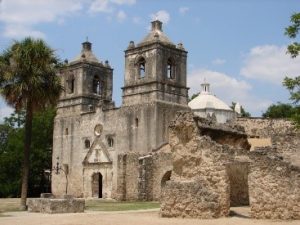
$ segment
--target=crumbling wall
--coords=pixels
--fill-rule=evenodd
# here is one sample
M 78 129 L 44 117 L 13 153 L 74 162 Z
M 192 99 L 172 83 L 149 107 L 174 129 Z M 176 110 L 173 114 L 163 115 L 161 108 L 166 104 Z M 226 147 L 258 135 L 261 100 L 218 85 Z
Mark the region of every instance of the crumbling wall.
M 248 175 L 249 171 L 248 166 L 249 168 L 249 163 L 247 162 L 237 162 L 230 164 L 226 167 L 230 182 L 230 205 L 231 207 L 236 206 L 242 206 L 249 205 L 249 198 Z
M 152 177 L 153 179 L 153 184 L 152 189 L 153 191 L 152 200 L 160 201 L 161 199 L 161 192 L 162 186 L 164 186 L 165 185 L 167 180 L 169 180 L 171 176 L 171 172 L 173 168 L 172 161 L 170 146 L 167 143 L 154 153 L 152 154 L 153 160 L 153 165 L 152 169 L 153 173 Z
M 220 133 L 226 134 L 226 142 L 233 145 L 223 145 L 216 142 L 209 136 L 204 134 L 213 134 L 206 121 L 197 117 L 194 118 L 192 113 L 187 112 L 178 112 L 175 120 L 170 126 L 170 130 L 169 143 L 171 147 L 173 167 L 171 181 L 168 181 L 162 191 L 161 215 L 165 217 L 183 217 L 206 218 L 215 218 L 229 215 L 230 203 L 230 182 L 227 171 L 226 166 L 235 160 L 236 153 L 235 149 L 241 146 L 251 147 L 247 143 L 246 135 L 241 131 L 230 128 L 227 133 L 226 130 L 220 130 Z
M 183 217 L 210 218 L 228 216 L 230 206 L 247 204 L 249 195 L 252 217 L 262 219 L 300 219 L 300 169 L 281 155 L 282 149 L 278 150 L 278 144 L 272 147 L 266 147 L 252 151 L 248 150 L 250 146 L 247 142 L 247 135 L 239 127 L 223 125 L 219 126 L 193 116 L 187 112 L 178 112 L 176 118 L 170 126 L 169 143 L 171 150 L 173 167 L 171 180 L 166 182 L 162 192 L 161 215 L 165 217 Z M 293 131 L 292 136 L 294 141 L 292 145 L 299 150 L 298 140 L 294 140 L 298 134 Z M 284 132 L 279 134 L 274 133 L 272 137 L 284 136 Z
M 270 149 L 268 151 L 264 150 L 258 150 L 250 153 L 250 157 L 252 162 L 249 175 L 249 189 L 250 195 L 251 217 L 262 219 L 300 219 L 300 168 L 292 165 L 291 163 L 284 161 L 282 157 L 278 156 L 274 150 Z
M 239 119 L 233 123 L 243 126 L 249 138 L 259 138 L 264 139 L 271 138 L 271 146 L 276 149 L 276 151 L 288 161 L 297 166 L 300 166 L 300 156 L 299 158 L 300 150 L 300 131 L 296 129 L 294 125 L 291 121 L 284 119 L 276 119 L 254 118 L 237 118 Z

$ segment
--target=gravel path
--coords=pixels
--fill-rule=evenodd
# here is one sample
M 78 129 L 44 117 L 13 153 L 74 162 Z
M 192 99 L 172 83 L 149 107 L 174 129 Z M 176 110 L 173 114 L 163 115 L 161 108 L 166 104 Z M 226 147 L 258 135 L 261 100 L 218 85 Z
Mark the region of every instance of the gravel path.
M 89 211 L 84 213 L 70 214 L 46 214 L 22 212 L 11 212 L 3 214 L 8 216 L 0 217 L 0 225 L 99 225 L 170 225 L 234 225 L 285 225 L 300 225 L 300 221 L 280 221 L 260 220 L 248 219 L 244 208 L 234 210 L 239 214 L 231 217 L 207 220 L 174 218 L 163 218 L 159 217 L 158 210 L 151 210 L 119 212 L 103 212 Z

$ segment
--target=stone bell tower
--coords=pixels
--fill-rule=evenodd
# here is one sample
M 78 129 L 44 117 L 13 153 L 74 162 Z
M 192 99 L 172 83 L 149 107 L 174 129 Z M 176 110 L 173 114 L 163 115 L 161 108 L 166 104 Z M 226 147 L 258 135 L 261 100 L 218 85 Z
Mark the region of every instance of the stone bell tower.
M 112 88 L 113 70 L 106 60 L 104 64 L 96 58 L 92 51 L 92 43 L 87 41 L 82 43 L 82 49 L 80 54 L 73 60 L 65 65 L 65 66 L 60 72 L 60 74 L 65 91 L 61 94 L 58 106 L 58 115 L 62 110 L 64 115 L 68 111 L 81 113 L 93 111 L 97 105 L 103 105 L 112 104 Z
M 186 68 L 187 52 L 180 42 L 176 47 L 163 32 L 162 27 L 162 21 L 156 20 L 151 23 L 152 27 L 150 33 L 138 44 L 136 46 L 132 40 L 125 52 L 125 77 L 123 91 L 123 105 L 129 105 L 152 101 L 164 101 L 187 105 L 188 88 L 186 86 Z

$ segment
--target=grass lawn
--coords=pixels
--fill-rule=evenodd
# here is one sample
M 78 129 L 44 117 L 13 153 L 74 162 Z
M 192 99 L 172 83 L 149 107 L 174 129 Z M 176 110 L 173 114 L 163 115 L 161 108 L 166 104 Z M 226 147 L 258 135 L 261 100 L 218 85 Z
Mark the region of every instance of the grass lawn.
M 86 208 L 87 210 L 100 211 L 121 211 L 134 210 L 149 209 L 153 209 L 161 207 L 159 206 L 161 205 L 157 202 L 120 202 L 112 201 L 94 200 L 86 200 Z
M 86 208 L 87 210 L 100 211 L 122 211 L 131 210 L 150 209 L 159 208 L 160 206 L 158 202 L 117 202 L 112 200 L 94 199 L 88 199 L 90 200 L 86 200 Z M 5 212 L 14 211 L 19 211 L 20 199 L 18 198 L 0 198 L 0 218 L 2 216 L 1 213 Z

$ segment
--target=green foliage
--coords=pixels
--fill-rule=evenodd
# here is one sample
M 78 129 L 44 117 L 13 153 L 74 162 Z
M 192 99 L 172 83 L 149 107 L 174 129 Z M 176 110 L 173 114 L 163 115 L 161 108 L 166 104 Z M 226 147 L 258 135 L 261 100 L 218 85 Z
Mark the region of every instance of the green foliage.
M 290 92 L 290 98 L 295 104 L 299 103 L 300 99 L 300 76 L 294 78 L 290 78 L 286 77 L 285 78 L 283 82 L 283 84 Z
M 189 102 L 193 100 L 195 98 L 201 93 L 200 92 L 193 94 L 188 100 Z
M 0 71 L 1 75 L 0 84 L 0 94 L 5 98 L 6 102 L 18 111 L 26 108 L 29 102 L 34 112 L 44 108 L 45 105 L 50 104 L 55 104 L 60 92 L 62 89 L 59 78 L 56 74 L 56 70 L 59 64 L 58 59 L 55 55 L 53 50 L 41 39 L 33 39 L 29 37 L 21 41 L 16 41 L 0 55 Z
M 248 112 L 241 106 L 241 113 L 240 117 L 251 117 L 251 114 Z M 233 111 L 235 108 L 236 103 L 234 102 L 233 101 L 230 107 Z
M 269 106 L 265 113 L 264 113 L 261 115 L 265 118 L 291 118 L 295 113 L 297 109 L 298 108 L 294 107 L 290 104 L 280 103 L 280 102 L 276 104 L 271 104 L 273 105 Z
M 24 144 L 23 145 L 24 133 L 24 123 L 25 113 L 23 112 L 11 114 L 13 115 L 5 119 L 4 124 L 0 124 L 0 197 L 19 197 L 20 192 L 21 172 L 22 155 Z M 53 121 L 55 114 L 55 109 L 51 108 L 47 108 L 44 112 L 36 113 L 33 119 L 31 153 L 30 159 L 31 163 L 30 165 L 29 186 L 29 196 L 38 196 L 42 192 L 49 191 L 49 185 L 50 185 L 45 176 L 44 171 L 51 168 L 52 133 L 53 131 Z
M 285 34 L 291 38 L 294 39 L 296 38 L 299 32 L 300 26 L 300 13 L 294 13 L 291 17 L 291 25 L 286 28 L 285 30 Z M 295 42 L 288 46 L 288 51 L 291 55 L 293 58 L 297 56 L 298 56 L 300 49 L 300 44 L 299 42 Z
M 290 94 L 290 98 L 293 102 L 295 105 L 293 114 L 290 116 L 296 123 L 300 128 L 300 107 L 298 104 L 300 101 L 300 76 L 298 76 L 294 78 L 285 77 L 283 83 L 284 86 L 289 90 Z M 293 39 L 295 39 L 297 36 L 299 32 L 300 26 L 300 13 L 294 13 L 291 17 L 291 25 L 286 28 L 285 30 L 285 34 L 289 37 Z M 300 51 L 300 44 L 299 42 L 295 42 L 288 46 L 287 52 L 294 58 L 298 56 Z

